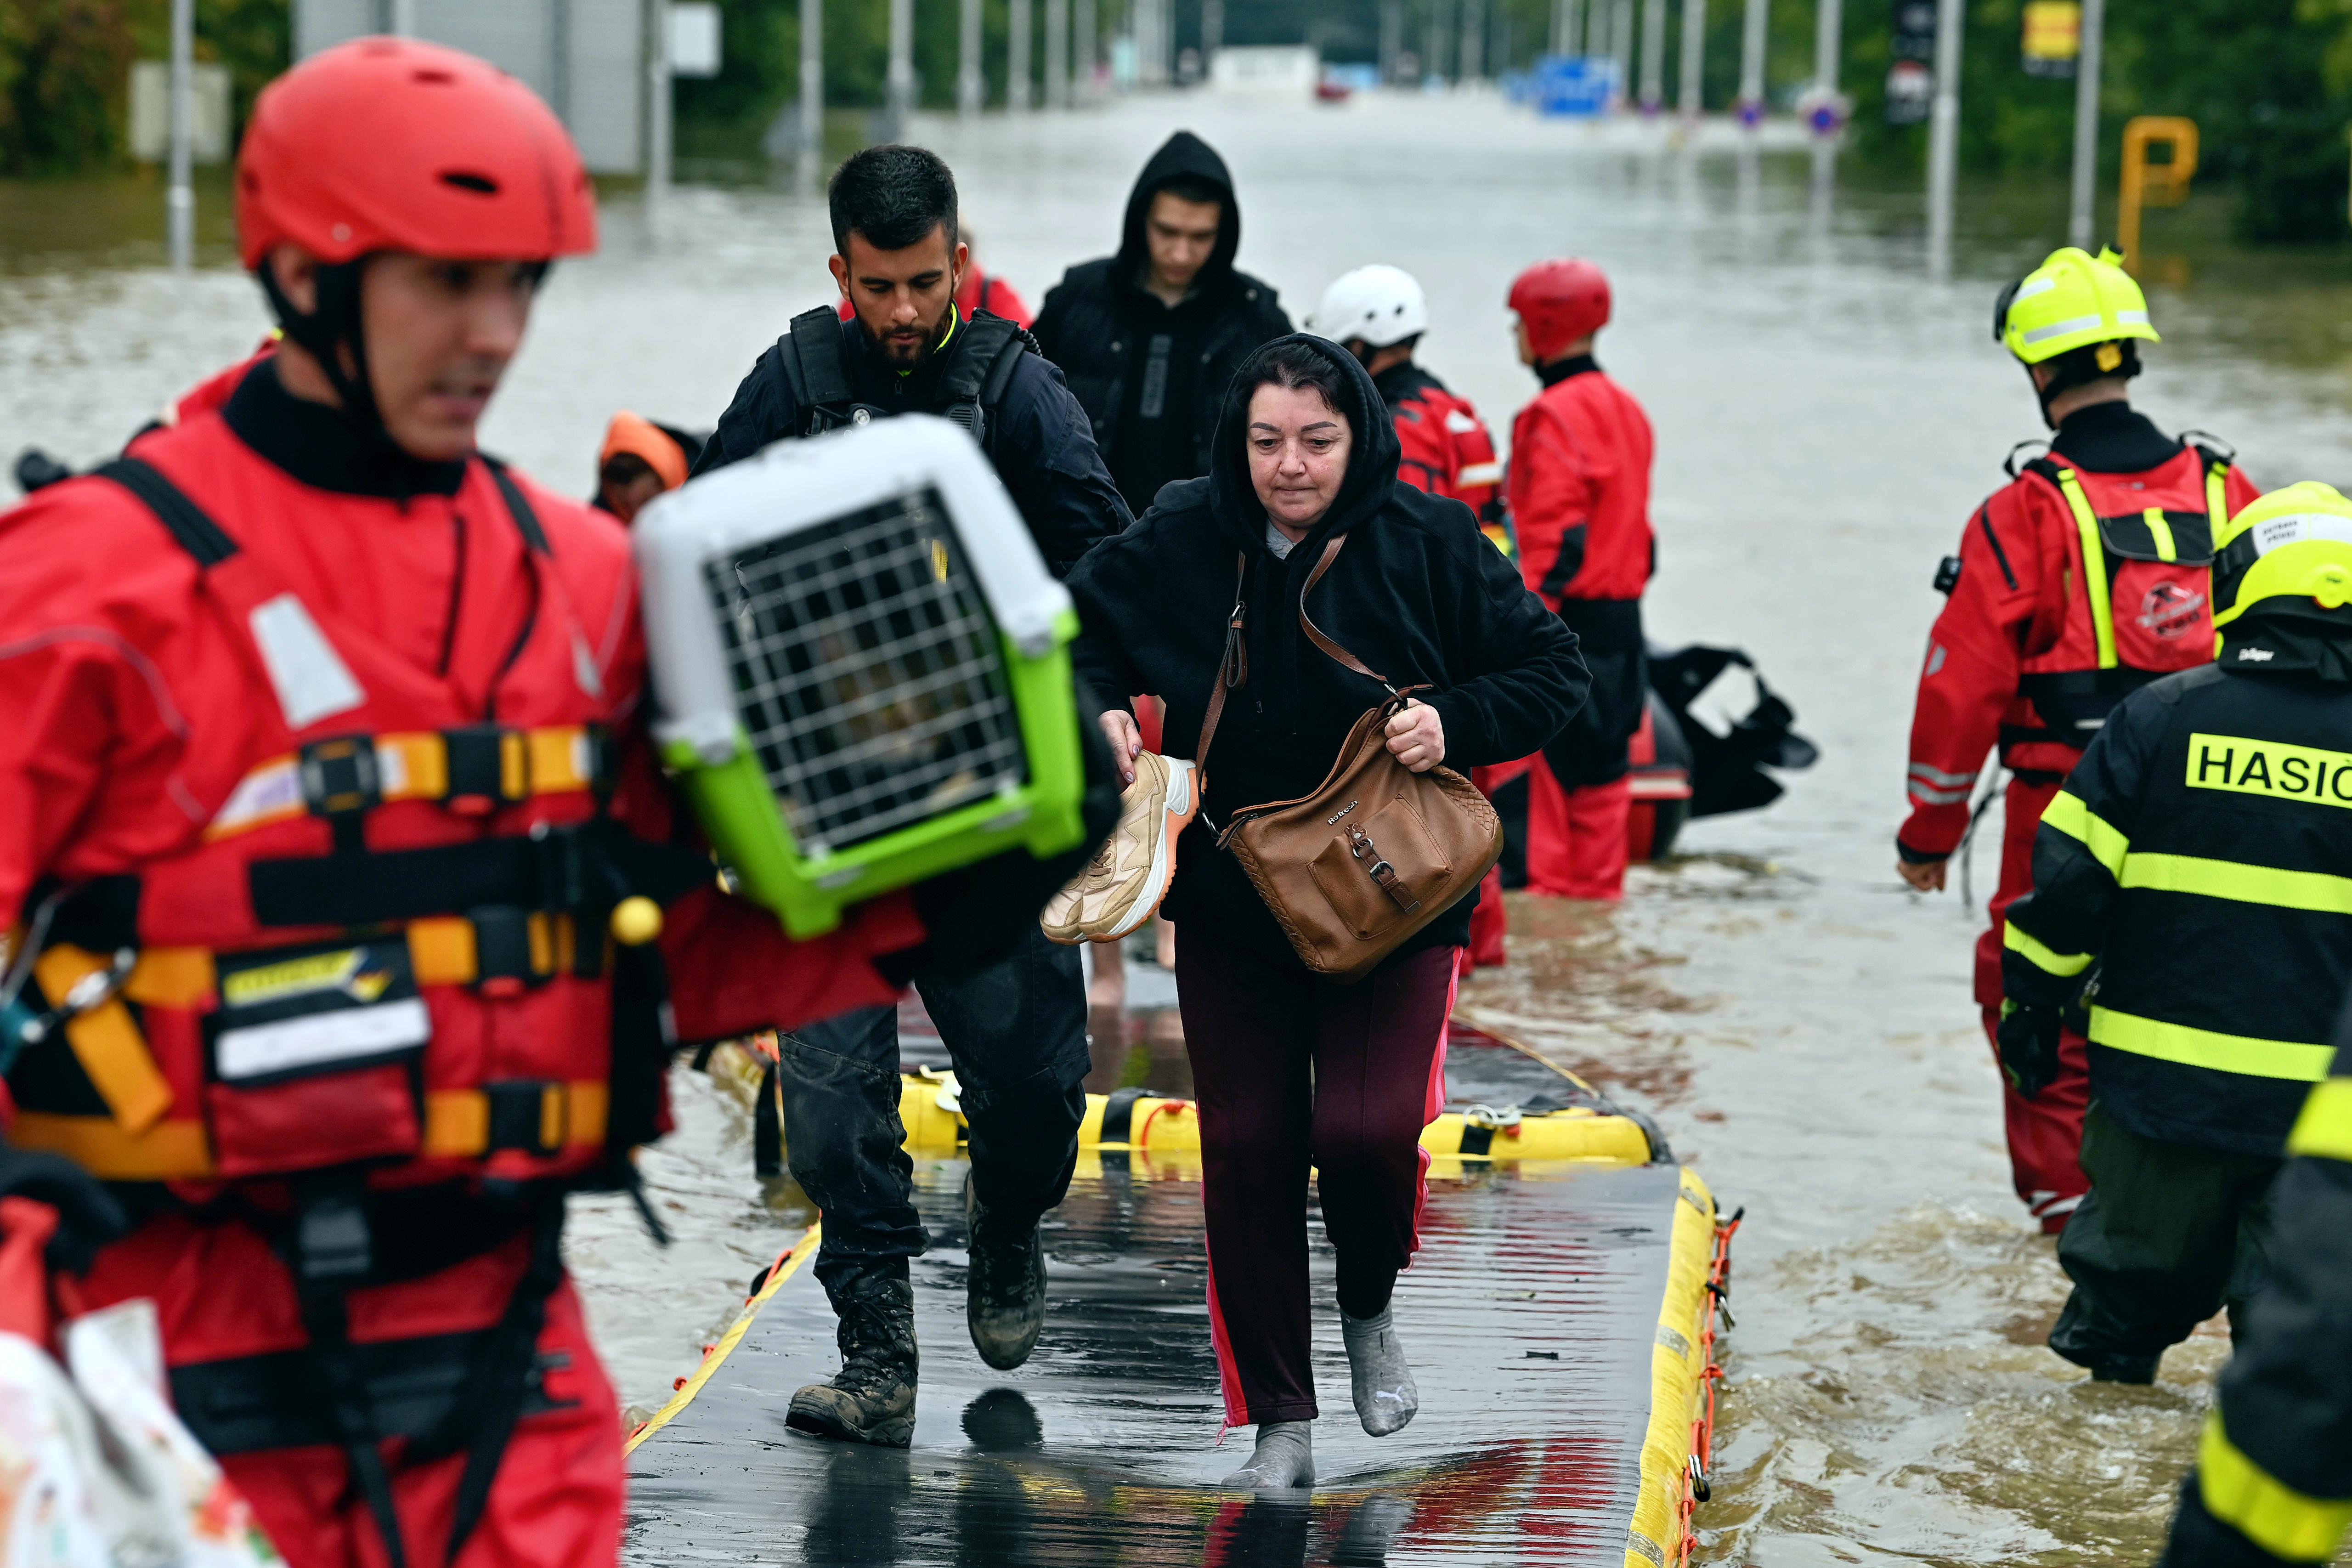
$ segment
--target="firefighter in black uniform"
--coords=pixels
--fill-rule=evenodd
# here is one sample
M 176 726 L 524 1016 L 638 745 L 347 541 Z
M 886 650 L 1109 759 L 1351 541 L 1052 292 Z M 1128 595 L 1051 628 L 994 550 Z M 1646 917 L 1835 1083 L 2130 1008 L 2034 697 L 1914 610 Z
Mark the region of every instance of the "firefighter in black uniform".
M 2250 1313 L 2236 1353 L 2221 1376 L 2215 1407 L 2208 1415 L 2196 1468 L 2188 1479 L 2162 1568 L 2266 1568 L 2276 1563 L 2319 1563 L 2334 1559 L 2352 1521 L 2352 1012 L 2339 1026 L 2334 1074 L 2313 1089 L 2287 1141 L 2288 1160 L 2272 1194 L 2273 1257 L 2269 1282 Z
M 2304 482 L 2249 504 L 2225 528 L 2210 573 L 2218 662 L 2159 679 L 2118 706 L 2043 816 L 2034 847 L 2034 889 L 2009 910 L 2000 1040 L 2005 1068 L 2029 1099 L 2055 1076 L 2061 1016 L 2085 1010 L 2093 1093 L 2081 1156 L 2093 1190 L 2061 1235 L 2057 1257 L 2076 1286 L 2051 1334 L 2052 1349 L 2106 1381 L 2151 1383 L 2162 1353 L 2227 1302 L 2235 1334 L 2267 1268 L 2269 1202 L 2289 1131 L 2313 1084 L 2328 1076 L 2336 1011 L 2352 977 L 2352 503 L 2326 486 Z

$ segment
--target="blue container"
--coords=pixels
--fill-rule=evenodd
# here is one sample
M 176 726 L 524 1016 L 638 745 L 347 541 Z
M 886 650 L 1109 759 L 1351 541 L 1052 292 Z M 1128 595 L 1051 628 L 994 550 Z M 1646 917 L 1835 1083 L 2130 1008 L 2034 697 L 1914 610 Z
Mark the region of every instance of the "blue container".
M 1595 118 L 1609 113 L 1622 96 L 1617 62 L 1609 57 L 1544 56 L 1537 63 L 1533 76 L 1533 100 L 1538 112 L 1549 117 Z

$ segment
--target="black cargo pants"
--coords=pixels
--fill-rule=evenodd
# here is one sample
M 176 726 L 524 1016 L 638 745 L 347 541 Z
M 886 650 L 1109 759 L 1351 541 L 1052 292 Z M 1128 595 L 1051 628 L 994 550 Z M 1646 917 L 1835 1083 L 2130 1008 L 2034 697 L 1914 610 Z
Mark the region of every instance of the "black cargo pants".
M 2270 1195 L 2283 1160 L 2144 1138 L 2126 1129 L 2095 1100 L 2085 1117 L 2080 1160 L 2092 1187 L 2060 1235 L 2056 1256 L 2075 1286 L 2048 1341 L 2060 1356 L 2119 1381 L 2148 1382 L 2165 1349 L 2180 1342 L 2226 1303 L 2230 1307 L 2233 1337 L 2242 1331 L 2244 1306 L 2268 1274 Z
M 950 1057 L 967 1123 L 973 1184 L 981 1202 L 1012 1226 L 1025 1226 L 1061 1203 L 1076 1165 L 1077 1131 L 1087 1106 L 1082 1083 L 1089 1068 L 1085 994 L 1078 949 L 1051 942 L 1033 924 L 1013 957 L 961 980 L 920 982 L 918 988 Z M 814 1272 L 837 1307 L 857 1279 L 878 1270 L 904 1276 L 905 1260 L 925 1251 L 928 1237 L 912 1202 L 912 1161 L 904 1150 L 896 1009 L 877 1007 L 855 1011 L 782 1036 L 777 1076 L 788 1169 L 823 1215 L 823 1236 Z

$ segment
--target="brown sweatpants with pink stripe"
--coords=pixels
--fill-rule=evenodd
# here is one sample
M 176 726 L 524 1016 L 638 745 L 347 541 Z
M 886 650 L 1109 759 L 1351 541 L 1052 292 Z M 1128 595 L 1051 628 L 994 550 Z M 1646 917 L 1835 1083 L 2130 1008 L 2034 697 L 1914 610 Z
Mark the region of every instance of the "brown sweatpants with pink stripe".
M 1312 1383 L 1306 1208 L 1308 1169 L 1315 1168 L 1325 1227 L 1337 1254 L 1339 1302 L 1351 1317 L 1371 1317 L 1387 1305 L 1396 1277 L 1413 1253 L 1427 1162 L 1417 1138 L 1443 1107 L 1444 1031 L 1455 986 L 1457 949 L 1441 946 L 1391 958 L 1357 984 L 1339 987 L 1292 963 L 1274 964 L 1224 947 L 1194 923 L 1182 926 L 1176 947 L 1180 1003 L 1201 1121 L 1212 1321 L 1228 1425 L 1312 1419 L 1319 1413 Z

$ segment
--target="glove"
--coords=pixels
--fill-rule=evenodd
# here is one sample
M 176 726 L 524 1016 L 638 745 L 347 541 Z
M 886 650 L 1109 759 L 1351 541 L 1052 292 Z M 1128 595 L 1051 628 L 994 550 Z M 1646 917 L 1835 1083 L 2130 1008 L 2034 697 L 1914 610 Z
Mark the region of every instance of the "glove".
M 0 1146 L 0 1195 L 22 1196 L 49 1205 L 58 1213 L 58 1226 L 44 1254 L 51 1268 L 76 1273 L 87 1273 L 99 1248 L 126 1234 L 130 1225 L 123 1210 L 105 1186 L 72 1161 L 59 1154 Z
M 875 968 L 895 984 L 906 984 L 917 977 L 958 978 L 1008 958 L 1034 930 L 1046 903 L 1084 869 L 1120 819 L 1122 786 L 1108 744 L 1097 724 L 1082 721 L 1078 727 L 1085 779 L 1080 808 L 1085 831 L 1078 845 L 1058 855 L 1041 860 L 1021 847 L 925 881 L 913 889 L 913 902 L 928 936 L 921 945 L 877 959 Z
M 2001 1067 L 2012 1088 L 2022 1098 L 2031 1101 L 2059 1077 L 2061 1016 L 2058 1009 L 2005 1000 L 1995 1037 Z

